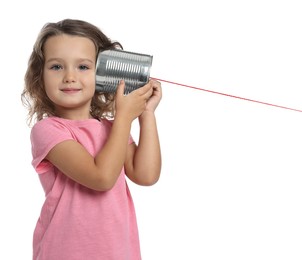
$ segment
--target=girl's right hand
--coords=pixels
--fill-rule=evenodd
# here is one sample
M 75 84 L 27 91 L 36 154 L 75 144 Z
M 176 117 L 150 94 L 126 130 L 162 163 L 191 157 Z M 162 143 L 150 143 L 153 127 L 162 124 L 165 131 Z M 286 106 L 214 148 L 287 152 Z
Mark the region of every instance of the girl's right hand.
M 123 79 L 119 84 L 117 88 L 115 99 L 115 106 L 116 112 L 115 117 L 120 116 L 129 120 L 132 121 L 142 114 L 146 108 L 146 104 L 148 100 L 152 95 L 153 91 L 152 85 L 151 84 L 147 84 L 144 86 L 135 90 L 130 93 L 126 95 L 124 95 L 125 83 Z

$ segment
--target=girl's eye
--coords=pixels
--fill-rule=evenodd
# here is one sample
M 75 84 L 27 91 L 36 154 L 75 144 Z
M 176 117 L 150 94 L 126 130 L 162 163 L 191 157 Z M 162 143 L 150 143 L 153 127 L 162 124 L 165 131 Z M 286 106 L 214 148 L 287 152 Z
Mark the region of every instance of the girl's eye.
M 88 70 L 89 69 L 88 66 L 84 65 L 80 65 L 79 68 L 81 70 Z
M 62 69 L 62 66 L 60 65 L 57 64 L 53 65 L 49 68 L 52 70 L 58 70 Z

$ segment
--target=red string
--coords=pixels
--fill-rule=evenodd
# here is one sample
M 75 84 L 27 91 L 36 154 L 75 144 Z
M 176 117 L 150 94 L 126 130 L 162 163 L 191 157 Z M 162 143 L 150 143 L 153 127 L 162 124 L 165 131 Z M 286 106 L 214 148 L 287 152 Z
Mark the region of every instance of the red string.
M 260 101 L 255 100 L 247 98 L 237 96 L 219 92 L 205 89 L 200 88 L 188 85 L 178 83 L 161 79 L 152 77 L 152 79 L 168 83 L 185 87 L 203 91 L 211 93 L 225 96 L 239 99 L 252 102 L 258 103 L 266 105 L 280 108 L 294 111 L 298 112 L 302 112 L 302 110 L 297 109 L 283 106 L 278 105 Z

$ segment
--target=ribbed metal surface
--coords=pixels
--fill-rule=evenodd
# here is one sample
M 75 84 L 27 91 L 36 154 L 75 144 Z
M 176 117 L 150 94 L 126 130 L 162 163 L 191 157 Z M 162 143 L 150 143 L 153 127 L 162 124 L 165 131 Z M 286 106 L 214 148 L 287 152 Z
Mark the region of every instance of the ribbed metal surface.
M 125 90 L 125 94 L 129 93 L 138 88 L 141 87 L 147 83 L 149 79 L 153 56 L 138 53 L 128 52 L 121 50 L 107 50 L 99 53 L 97 61 L 96 80 L 96 91 L 101 92 L 115 92 L 118 84 L 122 79 L 125 80 L 126 87 Z

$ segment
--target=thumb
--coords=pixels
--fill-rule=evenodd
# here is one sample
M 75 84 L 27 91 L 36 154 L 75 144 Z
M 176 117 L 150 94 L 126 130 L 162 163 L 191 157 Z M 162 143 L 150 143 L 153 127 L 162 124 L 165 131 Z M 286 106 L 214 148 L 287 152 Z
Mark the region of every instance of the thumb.
M 124 95 L 125 85 L 125 81 L 123 80 L 121 80 L 118 85 L 117 88 L 116 94 L 119 95 Z

